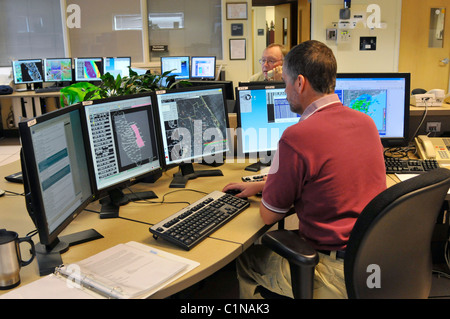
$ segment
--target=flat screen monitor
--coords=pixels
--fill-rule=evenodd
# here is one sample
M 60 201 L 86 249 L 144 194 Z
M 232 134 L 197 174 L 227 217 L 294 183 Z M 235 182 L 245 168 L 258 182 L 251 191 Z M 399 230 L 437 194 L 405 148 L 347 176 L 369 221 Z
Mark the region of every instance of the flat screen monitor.
M 156 93 L 157 103 L 157 110 L 162 139 L 162 152 L 165 167 L 180 166 L 180 172 L 175 175 L 170 187 L 184 188 L 189 179 L 205 176 L 221 176 L 222 172 L 218 170 L 194 170 L 192 162 L 201 162 L 212 165 L 223 165 L 224 155 L 229 149 L 227 138 L 228 117 L 223 86 L 211 86 L 203 87 L 199 86 L 165 91 L 160 91 Z
M 103 74 L 103 58 L 99 57 L 86 57 L 84 58 L 74 58 L 74 65 L 75 81 L 79 82 L 86 81 L 101 81 L 101 77 Z
M 46 58 L 43 63 L 44 71 L 44 82 L 71 82 L 73 77 L 72 66 L 72 58 Z
M 81 112 L 80 105 L 74 105 L 19 123 L 19 129 L 22 148 L 21 157 L 26 204 L 29 213 L 36 226 L 40 239 L 40 244 L 36 245 L 37 257 L 41 275 L 53 272 L 55 267 L 61 264 L 59 253 L 63 253 L 72 244 L 100 237 L 94 230 L 69 235 L 58 238 L 58 236 L 69 224 L 93 199 L 94 193 L 92 181 L 89 173 L 87 155 L 83 135 Z
M 117 217 L 119 206 L 134 200 L 149 199 L 157 196 L 152 192 L 133 193 L 127 196 L 122 192 L 123 188 L 132 184 L 144 177 L 161 172 L 161 163 L 153 111 L 153 93 L 142 94 L 97 100 L 84 104 L 84 117 L 87 127 L 89 158 L 91 159 L 95 184 L 95 191 L 99 199 L 103 196 L 101 218 Z
M 225 90 L 225 96 L 227 100 L 234 100 L 234 90 L 233 81 L 218 81 L 214 80 L 214 81 L 193 80 L 192 80 L 192 79 L 188 81 L 192 86 L 198 86 L 223 85 Z M 189 86 L 189 84 L 185 85 L 177 85 L 177 88 Z
M 274 85 L 272 83 L 268 85 L 241 86 L 236 88 L 237 120 L 238 131 L 237 132 L 237 148 L 240 155 L 250 155 L 260 159 L 245 170 L 256 171 L 261 170 L 261 166 L 270 166 L 271 162 L 271 158 L 277 149 L 278 142 L 285 129 L 299 121 L 300 115 L 292 112 L 286 98 L 284 82 Z
M 103 72 L 104 74 L 109 73 L 115 78 L 120 74 L 121 78 L 130 76 L 129 75 L 129 69 L 131 66 L 131 57 L 105 57 L 103 63 Z
M 274 85 L 284 85 L 284 82 L 282 81 L 241 81 L 239 82 L 238 83 L 238 87 L 259 86 Z
M 407 146 L 409 142 L 409 118 L 410 96 L 410 73 L 341 73 L 337 75 L 335 91 L 344 105 L 370 115 L 376 124 L 383 146 L 387 147 L 402 146 Z
M 191 56 L 191 74 L 190 79 L 201 79 L 214 80 L 216 71 L 216 56 Z
M 165 57 L 161 57 L 161 74 L 164 74 L 166 72 L 170 72 L 169 76 L 170 75 L 175 75 L 175 80 L 185 79 L 189 79 L 190 73 L 190 56 L 167 56 Z
M 16 60 L 12 61 L 13 78 L 15 84 L 26 84 L 28 85 L 32 83 L 37 84 L 42 84 L 44 80 L 42 59 L 26 59 L 22 60 Z

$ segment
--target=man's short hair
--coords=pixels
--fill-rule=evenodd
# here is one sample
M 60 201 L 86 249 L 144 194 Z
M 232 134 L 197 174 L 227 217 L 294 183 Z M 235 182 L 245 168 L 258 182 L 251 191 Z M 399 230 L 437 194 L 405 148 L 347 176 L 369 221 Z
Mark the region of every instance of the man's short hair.
M 286 72 L 290 79 L 295 80 L 300 74 L 307 78 L 314 90 L 321 93 L 329 94 L 334 92 L 336 82 L 337 64 L 335 57 L 331 49 L 322 42 L 314 40 L 310 40 L 303 42 L 291 49 L 285 57 L 284 62 Z
M 288 52 L 289 52 L 284 45 L 279 44 L 275 43 L 273 43 L 269 45 L 265 48 L 268 49 L 274 47 L 279 47 L 280 50 L 284 58 Z

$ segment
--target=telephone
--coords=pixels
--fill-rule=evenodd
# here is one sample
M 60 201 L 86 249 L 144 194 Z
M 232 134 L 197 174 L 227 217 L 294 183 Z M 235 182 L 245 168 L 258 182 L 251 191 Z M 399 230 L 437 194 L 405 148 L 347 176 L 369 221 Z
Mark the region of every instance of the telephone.
M 425 135 L 419 135 L 415 140 L 416 145 L 419 156 L 423 159 L 435 159 L 441 164 L 450 164 L 450 138 L 436 138 L 438 137 L 431 138 Z
M 441 89 L 433 89 L 423 94 L 419 94 L 411 95 L 410 101 L 411 105 L 416 106 L 442 106 L 444 99 L 448 97 L 446 96 L 445 95 L 445 91 Z

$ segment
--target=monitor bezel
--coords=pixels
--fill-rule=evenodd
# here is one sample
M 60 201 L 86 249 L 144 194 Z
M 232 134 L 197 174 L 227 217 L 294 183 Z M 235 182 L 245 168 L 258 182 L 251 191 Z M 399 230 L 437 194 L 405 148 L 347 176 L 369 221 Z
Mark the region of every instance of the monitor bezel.
M 399 78 L 405 80 L 404 101 L 404 105 L 402 106 L 404 111 L 403 122 L 403 137 L 384 137 L 380 136 L 382 144 L 385 148 L 394 147 L 404 147 L 408 145 L 410 141 L 409 133 L 410 109 L 410 83 L 411 75 L 410 73 L 396 72 L 378 72 L 373 73 L 338 73 L 336 78 L 357 78 L 366 79 Z
M 215 80 L 216 76 L 216 66 L 217 60 L 216 56 L 191 56 L 190 69 L 190 79 L 197 80 L 203 79 L 208 80 Z M 209 59 L 213 59 L 214 64 L 213 69 L 213 73 L 215 73 L 211 76 L 199 76 L 194 74 L 195 69 L 194 66 L 194 59 L 205 59 L 205 58 Z
M 192 80 L 192 79 L 188 81 L 193 87 L 200 86 L 201 86 L 224 85 L 226 97 L 227 100 L 234 100 L 234 93 L 235 89 L 233 83 L 233 81 L 223 80 L 203 81 L 205 80 Z M 176 88 L 182 88 L 187 86 L 183 84 L 178 84 L 177 83 Z M 189 84 L 186 85 L 189 87 Z
M 257 86 L 267 86 L 276 85 L 280 85 L 284 86 L 285 85 L 284 81 L 239 81 L 238 83 L 238 87 Z
M 58 236 L 94 199 L 95 194 L 93 181 L 89 172 L 90 195 L 63 221 L 52 231 L 50 231 L 44 206 L 40 183 L 39 182 L 38 169 L 36 165 L 36 161 L 31 134 L 31 127 L 37 124 L 51 120 L 59 116 L 65 115 L 73 111 L 78 111 L 80 116 L 80 124 L 82 127 L 81 109 L 81 105 L 77 104 L 71 106 L 46 113 L 38 117 L 24 121 L 19 123 L 19 130 L 22 149 L 22 170 L 24 178 L 24 186 L 27 206 L 29 214 L 37 229 L 41 244 L 47 246 L 59 243 Z M 83 137 L 84 146 L 86 156 L 86 142 Z M 86 159 L 88 165 L 88 155 Z
M 180 77 L 180 76 L 175 75 L 175 79 L 178 80 L 189 80 L 191 69 L 191 65 L 190 56 L 185 56 L 179 55 L 181 56 L 161 56 L 160 59 L 160 71 L 161 75 L 171 70 L 163 70 L 163 60 L 166 59 L 171 59 L 186 58 L 186 60 L 188 64 L 188 69 L 187 76 Z M 173 75 L 172 73 L 169 73 L 168 76 Z
M 101 77 L 104 73 L 103 72 L 103 57 L 95 56 L 96 57 L 92 56 L 93 57 L 77 57 L 73 58 L 73 67 L 74 77 L 73 77 L 75 82 L 99 82 L 101 81 Z M 100 73 L 100 77 L 99 78 L 91 79 L 87 79 L 83 78 L 81 79 L 78 77 L 79 75 L 77 71 L 77 61 L 80 60 L 86 60 L 88 59 L 97 59 L 101 61 L 101 66 L 99 69 Z
M 160 139 L 158 123 L 155 117 L 155 104 L 156 104 L 154 92 L 146 92 L 137 94 L 113 97 L 83 102 L 79 103 L 82 107 L 82 123 L 84 127 L 83 131 L 86 144 L 86 149 L 88 156 L 88 167 L 93 180 L 94 194 L 96 199 L 102 198 L 108 195 L 111 190 L 118 189 L 122 189 L 133 185 L 142 179 L 151 176 L 156 175 L 162 171 L 163 167 L 163 163 L 160 148 Z M 92 156 L 92 150 L 90 142 L 90 138 L 88 130 L 88 126 L 86 114 L 85 105 L 94 105 L 139 98 L 143 97 L 147 97 L 150 98 L 151 106 L 147 114 L 152 117 L 148 119 L 153 121 L 154 136 L 156 145 L 157 157 L 159 161 L 159 167 L 136 176 L 122 180 L 112 185 L 101 188 L 100 189 L 96 181 L 94 165 L 94 160 Z
M 103 66 L 103 74 L 109 73 L 106 70 L 106 60 L 109 59 L 127 59 L 129 62 L 129 68 L 131 68 L 131 63 L 132 61 L 131 56 L 106 56 L 108 57 L 103 57 L 103 62 L 102 60 Z M 124 76 L 121 75 L 122 79 Z
M 222 89 L 222 93 L 226 125 L 226 129 L 229 130 L 229 120 L 225 92 L 225 86 L 222 84 L 217 84 L 213 85 L 200 86 L 186 87 L 175 88 L 177 89 L 156 91 L 156 105 L 155 112 L 158 129 L 160 132 L 160 152 L 163 163 L 164 169 L 170 169 L 184 164 L 200 162 L 204 159 L 204 155 L 193 158 L 189 160 L 181 160 L 175 163 L 169 163 L 166 161 L 164 147 L 164 142 L 163 140 L 165 135 L 162 131 L 160 112 L 159 111 L 160 107 L 158 99 L 158 95 L 177 93 L 184 92 L 198 91 Z M 230 142 L 231 142 L 229 136 L 224 136 L 227 140 L 227 149 L 223 150 L 222 153 L 223 156 L 232 149 Z M 217 152 L 214 156 L 218 156 Z
M 18 85 L 23 84 L 41 84 L 44 82 L 43 65 L 43 60 L 39 58 L 33 59 L 35 58 L 28 58 L 30 59 L 25 59 L 13 60 L 11 66 L 12 66 L 13 80 L 14 84 Z M 41 64 L 40 72 L 42 79 L 43 80 L 33 81 L 23 81 L 19 82 L 17 79 L 16 73 L 15 70 L 15 63 L 23 63 L 27 61 L 33 61 L 40 62 Z
M 236 109 L 237 127 L 239 130 L 237 136 L 237 150 L 239 155 L 250 156 L 254 155 L 259 156 L 262 152 L 269 155 L 276 152 L 277 148 L 270 150 L 259 150 L 252 152 L 244 151 L 244 147 L 242 139 L 242 131 L 241 108 L 239 96 L 239 91 L 248 89 L 249 90 L 255 90 L 278 89 L 285 89 L 285 82 L 280 82 L 266 81 L 262 82 L 239 82 L 239 86 L 235 88 L 236 105 Z
M 44 78 L 44 82 L 72 82 L 74 77 L 73 60 L 72 58 L 68 58 L 64 57 L 65 58 L 44 58 L 43 61 L 43 68 Z M 66 60 L 70 61 L 71 76 L 70 80 L 51 80 L 47 78 L 46 67 L 46 62 L 49 60 Z

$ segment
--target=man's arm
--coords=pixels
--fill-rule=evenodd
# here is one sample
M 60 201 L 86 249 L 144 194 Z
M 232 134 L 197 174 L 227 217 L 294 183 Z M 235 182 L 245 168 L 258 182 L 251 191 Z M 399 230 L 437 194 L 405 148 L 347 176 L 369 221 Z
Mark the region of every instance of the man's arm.
M 261 203 L 260 206 L 260 215 L 263 221 L 266 225 L 271 225 L 281 220 L 285 217 L 285 214 L 280 213 L 276 213 L 272 211 L 265 207 L 263 203 Z

